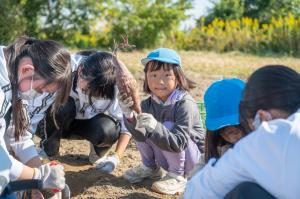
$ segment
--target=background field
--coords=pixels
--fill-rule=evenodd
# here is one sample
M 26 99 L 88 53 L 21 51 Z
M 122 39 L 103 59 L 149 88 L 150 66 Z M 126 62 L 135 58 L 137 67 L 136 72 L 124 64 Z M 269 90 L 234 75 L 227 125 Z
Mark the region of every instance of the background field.
M 67 182 L 70 186 L 72 191 L 72 198 L 162 198 L 178 198 L 178 196 L 167 196 L 151 192 L 150 188 L 152 181 L 147 181 L 140 185 L 132 185 L 128 183 L 121 177 L 123 172 L 128 169 L 138 165 L 140 160 L 140 156 L 135 147 L 134 142 L 131 142 L 119 166 L 113 174 L 104 174 L 97 171 L 88 163 L 88 154 L 89 150 L 88 143 L 84 141 L 74 140 L 70 141 L 63 140 L 61 150 L 61 156 L 57 158 L 64 163 L 67 173 Z M 213 81 L 227 77 L 237 77 L 245 79 L 256 69 L 261 66 L 268 64 L 282 64 L 290 66 L 300 72 L 300 59 L 285 57 L 260 57 L 236 53 L 220 54 L 205 52 L 186 52 L 182 51 L 181 54 L 183 61 L 185 74 L 199 84 L 191 93 L 198 102 L 202 100 L 203 93 L 206 89 Z M 143 69 L 138 61 L 147 54 L 147 51 L 138 51 L 130 53 L 121 53 L 120 57 L 127 65 L 139 82 L 139 85 L 142 85 L 143 78 Z

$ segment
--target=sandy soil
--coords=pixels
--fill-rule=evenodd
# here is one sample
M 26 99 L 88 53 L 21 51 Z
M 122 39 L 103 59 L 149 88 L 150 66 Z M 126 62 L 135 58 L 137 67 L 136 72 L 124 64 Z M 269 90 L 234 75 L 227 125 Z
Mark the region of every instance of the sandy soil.
M 165 198 L 169 199 L 178 198 L 180 195 L 170 196 L 155 193 L 150 190 L 153 181 L 149 180 L 137 185 L 132 185 L 122 178 L 122 173 L 128 169 L 137 166 L 140 161 L 140 157 L 133 142 L 129 146 L 118 168 L 111 174 L 105 174 L 98 171 L 89 163 L 88 159 L 89 147 L 88 142 L 80 140 L 62 140 L 60 153 L 62 154 L 58 157 L 54 157 L 64 164 L 66 173 L 67 182 L 71 189 L 72 193 L 72 198 L 99 198 L 103 199 L 114 198 L 132 199 L 145 198 Z

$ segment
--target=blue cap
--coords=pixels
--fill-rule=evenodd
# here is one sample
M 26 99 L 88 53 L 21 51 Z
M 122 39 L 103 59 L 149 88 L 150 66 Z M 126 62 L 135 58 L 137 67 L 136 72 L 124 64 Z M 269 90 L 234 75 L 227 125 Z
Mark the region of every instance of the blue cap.
M 144 66 L 150 61 L 153 60 L 159 61 L 172 64 L 177 64 L 175 65 L 181 66 L 181 59 L 177 52 L 171 49 L 165 48 L 159 48 L 149 53 L 147 57 L 142 59 L 141 62 Z
M 235 78 L 230 79 L 225 79 L 214 82 L 206 91 L 204 96 L 204 100 L 206 111 L 206 128 L 211 131 L 214 131 L 222 128 L 226 126 L 235 125 L 240 124 L 239 117 L 239 105 L 242 98 L 243 90 L 246 84 L 242 80 Z

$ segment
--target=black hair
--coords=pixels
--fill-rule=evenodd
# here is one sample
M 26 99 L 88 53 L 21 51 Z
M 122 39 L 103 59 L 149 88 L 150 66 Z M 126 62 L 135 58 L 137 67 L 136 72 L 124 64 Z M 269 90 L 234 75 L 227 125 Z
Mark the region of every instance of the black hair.
M 115 98 L 115 87 L 116 83 L 115 68 L 115 61 L 116 57 L 112 53 L 106 52 L 95 52 L 97 53 L 92 53 L 83 61 L 79 67 L 82 67 L 81 74 L 81 78 L 88 80 L 88 85 L 87 92 L 89 96 L 90 104 L 91 102 L 91 97 L 109 99 L 111 100 Z
M 76 53 L 78 55 L 86 56 L 87 57 L 92 54 L 98 52 L 98 51 L 94 49 L 91 49 L 87 50 L 82 50 Z
M 267 65 L 255 71 L 249 78 L 245 88 L 243 98 L 240 104 L 240 120 L 242 125 L 247 131 L 251 131 L 250 127 L 248 123 L 249 119 L 254 119 L 256 112 L 260 109 L 266 110 L 273 109 L 278 109 L 285 112 L 289 115 L 297 111 L 300 107 L 300 75 L 294 70 L 286 66 L 280 65 Z
M 150 89 L 148 85 L 147 78 L 147 72 L 149 71 L 153 71 L 160 70 L 162 67 L 165 71 L 173 69 L 175 75 L 178 82 L 177 88 L 181 90 L 185 90 L 188 91 L 196 87 L 196 83 L 191 80 L 185 76 L 180 66 L 159 61 L 154 60 L 150 60 L 146 65 L 144 69 L 145 75 L 145 79 L 143 87 L 145 93 L 151 93 Z

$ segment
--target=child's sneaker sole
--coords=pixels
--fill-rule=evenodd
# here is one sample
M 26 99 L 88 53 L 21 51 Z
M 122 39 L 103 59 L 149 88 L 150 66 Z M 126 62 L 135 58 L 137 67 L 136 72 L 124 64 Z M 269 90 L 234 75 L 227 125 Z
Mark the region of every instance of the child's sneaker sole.
M 158 189 L 155 185 L 154 183 L 151 188 L 152 191 L 162 194 L 169 195 L 174 195 L 183 193 L 185 191 L 185 187 L 179 189 L 173 190 L 164 190 Z
M 154 175 L 145 177 L 138 177 L 134 178 L 133 176 L 129 175 L 127 175 L 126 171 L 123 175 L 123 178 L 132 184 L 133 184 L 141 182 L 146 179 L 158 180 L 162 178 L 164 175 L 164 173 L 162 169 L 160 167 L 159 170 Z

